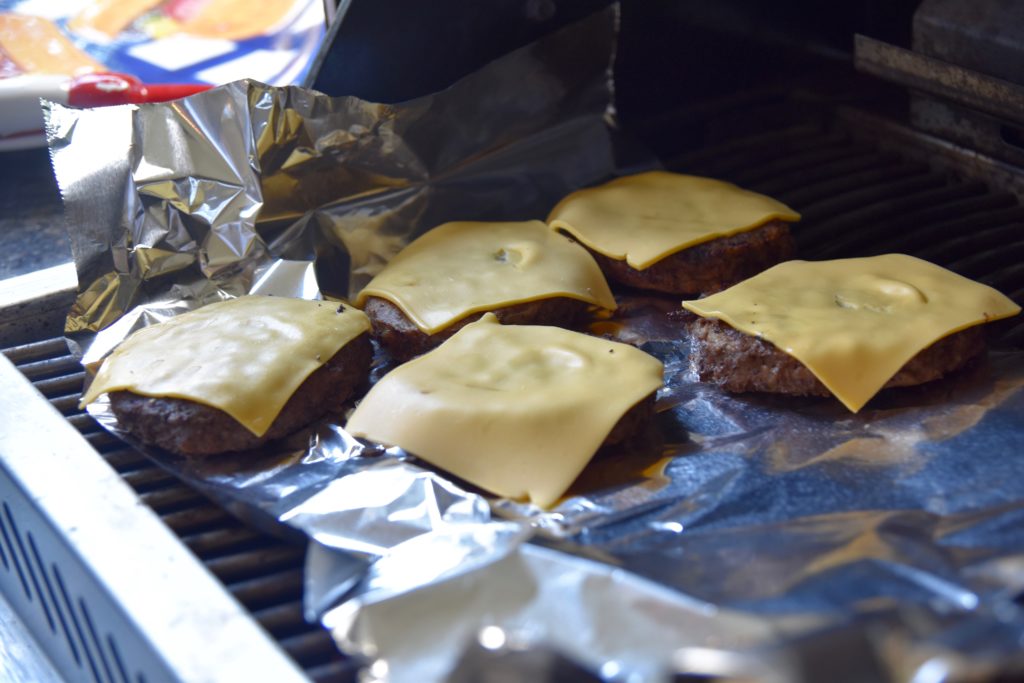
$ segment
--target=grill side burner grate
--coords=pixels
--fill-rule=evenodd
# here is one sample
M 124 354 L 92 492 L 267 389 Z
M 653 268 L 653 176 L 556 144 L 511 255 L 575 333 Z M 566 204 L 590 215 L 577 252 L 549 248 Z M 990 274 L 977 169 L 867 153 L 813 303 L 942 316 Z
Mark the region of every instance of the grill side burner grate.
M 795 227 L 801 257 L 813 259 L 858 256 L 897 251 L 918 255 L 997 287 L 1020 303 L 1024 298 L 1024 210 L 1013 195 L 989 191 L 982 183 L 964 181 L 865 143 L 841 128 L 826 130 L 816 125 L 801 125 L 742 138 L 670 159 L 665 165 L 672 170 L 721 178 L 780 199 L 803 213 L 804 220 Z M 64 339 L 51 339 L 8 349 L 4 353 L 178 536 L 315 682 L 354 680 L 354 666 L 337 653 L 327 632 L 303 621 L 301 604 L 303 549 L 246 526 L 106 432 L 77 407 L 85 374 L 67 351 Z M 95 672 L 95 680 L 128 680 L 113 640 L 107 644 L 105 659 L 89 654 L 102 645 L 91 622 L 71 622 L 60 608 L 60 585 L 50 585 L 51 604 L 47 617 L 56 633 L 65 632 L 81 663 Z M 0 568 L 34 591 L 39 580 L 15 563 L 25 561 L 6 537 L 0 540 Z M 1008 328 L 1002 341 L 1018 347 L 1024 342 L 1024 323 Z M 92 629 L 91 639 L 82 635 Z

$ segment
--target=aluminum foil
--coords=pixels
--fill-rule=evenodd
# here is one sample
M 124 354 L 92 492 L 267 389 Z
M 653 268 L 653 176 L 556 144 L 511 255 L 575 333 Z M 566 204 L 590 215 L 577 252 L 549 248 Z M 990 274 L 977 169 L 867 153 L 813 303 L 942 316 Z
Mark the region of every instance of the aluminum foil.
M 891 680 L 911 680 L 920 667 L 995 667 L 1024 643 L 1024 615 L 1013 601 L 1024 581 L 1024 353 L 992 353 L 984 363 L 930 387 L 886 392 L 856 416 L 830 400 L 727 395 L 694 379 L 675 299 L 626 295 L 615 318 L 595 322 L 591 331 L 638 345 L 666 362 L 655 428 L 620 452 L 598 456 L 555 510 L 542 510 L 468 489 L 398 449 L 383 451 L 363 445 L 330 420 L 262 451 L 196 461 L 143 447 L 151 458 L 252 523 L 311 538 L 306 574 L 306 614 L 331 628 L 341 648 L 396 680 L 433 680 L 452 667 L 481 629 L 493 628 L 527 647 L 554 644 L 609 680 L 660 680 L 672 669 L 677 646 L 748 652 L 791 645 L 791 635 L 887 615 L 879 652 Z M 540 218 L 564 193 L 614 173 L 608 130 L 615 8 L 490 65 L 440 94 L 392 107 L 242 81 L 171 104 L 79 111 L 48 105 L 48 131 L 56 173 L 64 198 L 81 289 L 66 330 L 90 366 L 133 330 L 219 299 L 251 291 L 309 298 L 351 295 L 413 236 L 444 220 Z M 102 400 L 89 410 L 109 430 L 124 436 Z M 921 610 L 934 618 L 927 628 L 896 627 Z M 374 377 L 385 373 L 390 363 L 378 352 Z
M 276 88 L 245 80 L 174 102 L 79 111 L 53 103 L 43 104 L 52 159 L 64 203 L 81 288 L 66 323 L 66 333 L 93 358 L 108 350 L 93 351 L 94 334 L 120 322 L 115 338 L 144 323 L 139 310 L 164 310 L 182 303 L 195 307 L 226 296 L 237 296 L 283 278 L 292 288 L 277 286 L 276 291 L 297 296 L 312 294 L 296 270 L 311 263 L 320 291 L 341 298 L 355 292 L 414 236 L 450 219 L 521 220 L 542 217 L 567 191 L 609 176 L 614 167 L 609 129 L 612 120 L 611 75 L 618 16 L 616 6 L 494 62 L 439 93 L 396 105 L 375 104 L 352 97 L 331 98 L 299 87 Z

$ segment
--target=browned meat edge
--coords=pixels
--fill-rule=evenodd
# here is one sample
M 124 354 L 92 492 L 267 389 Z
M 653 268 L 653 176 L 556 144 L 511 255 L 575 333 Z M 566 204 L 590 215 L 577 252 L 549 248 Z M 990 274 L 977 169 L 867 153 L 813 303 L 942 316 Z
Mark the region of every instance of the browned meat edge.
M 400 308 L 387 299 L 368 296 L 363 309 L 370 319 L 374 334 L 384 347 L 398 360 L 406 360 L 431 350 L 453 335 L 464 326 L 479 319 L 484 313 L 473 314 L 432 335 L 426 334 L 411 321 Z M 492 311 L 502 324 L 526 324 L 560 326 L 570 328 L 578 326 L 585 319 L 589 303 L 566 297 L 555 297 L 497 308 Z
M 602 444 L 602 448 L 624 442 L 637 436 L 652 420 L 655 412 L 655 392 L 633 406 L 620 418 Z
M 372 356 L 372 347 L 368 334 L 364 333 L 347 344 L 304 381 L 288 401 L 265 435 L 258 438 L 226 413 L 213 407 L 178 398 L 151 398 L 126 391 L 110 392 L 111 407 L 121 426 L 141 441 L 179 454 L 197 456 L 252 449 L 266 442 L 286 436 L 328 414 L 339 412 L 356 389 L 367 380 Z
M 689 325 L 692 341 L 690 362 L 702 381 L 718 385 L 730 392 L 763 392 L 796 395 L 830 396 L 830 392 L 801 362 L 764 340 L 738 331 L 722 321 L 697 317 Z M 980 326 L 974 326 L 941 339 L 914 356 L 885 384 L 884 388 L 914 386 L 937 379 L 961 367 L 985 350 L 984 334 Z
M 748 278 L 772 266 L 795 257 L 796 249 L 788 224 L 780 220 L 773 220 L 755 229 L 705 242 L 672 254 L 642 270 L 637 270 L 628 265 L 625 260 L 616 260 L 590 250 L 608 279 L 633 287 L 681 295 L 692 295 L 717 292 Z

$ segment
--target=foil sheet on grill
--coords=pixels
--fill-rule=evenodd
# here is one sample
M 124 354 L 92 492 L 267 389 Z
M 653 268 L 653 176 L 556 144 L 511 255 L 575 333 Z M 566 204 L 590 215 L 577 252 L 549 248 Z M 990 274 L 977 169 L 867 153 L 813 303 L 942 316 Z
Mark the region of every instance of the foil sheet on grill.
M 593 331 L 635 344 L 665 361 L 667 383 L 658 396 L 656 424 L 643 443 L 593 461 L 561 504 L 547 511 L 466 488 L 399 449 L 374 449 L 346 434 L 342 420 L 330 420 L 261 452 L 193 461 L 142 446 L 154 460 L 256 525 L 297 530 L 311 539 L 306 571 L 306 614 L 331 628 L 340 647 L 392 680 L 432 680 L 474 663 L 461 655 L 468 648 L 557 649 L 606 680 L 659 680 L 703 662 L 706 675 L 740 676 L 751 656 L 788 665 L 830 638 L 801 635 L 854 629 L 872 649 L 889 680 L 911 680 L 920 671 L 978 672 L 1010 661 L 1024 638 L 1024 615 L 1015 600 L 1024 583 L 1024 354 L 1003 352 L 934 386 L 884 393 L 856 416 L 830 400 L 728 395 L 697 382 L 688 369 L 688 345 L 672 298 L 625 295 L 616 317 L 596 323 Z M 66 332 L 92 366 L 133 330 L 223 298 L 251 292 L 308 298 L 350 296 L 412 237 L 447 219 L 537 219 L 567 192 L 614 174 L 610 70 L 617 16 L 614 8 L 491 64 L 439 94 L 390 106 L 242 81 L 174 103 L 79 111 L 47 104 L 48 132 L 81 284 Z M 128 439 L 102 400 L 89 410 L 106 428 Z

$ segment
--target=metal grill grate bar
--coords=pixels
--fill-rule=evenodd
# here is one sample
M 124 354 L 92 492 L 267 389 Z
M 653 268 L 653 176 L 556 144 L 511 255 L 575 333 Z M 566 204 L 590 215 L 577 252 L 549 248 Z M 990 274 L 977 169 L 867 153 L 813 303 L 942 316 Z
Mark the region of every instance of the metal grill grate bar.
M 1024 279 L 1024 263 L 1018 262 L 996 271 L 977 278 L 982 282 L 1002 291 L 1011 292 L 1007 295 L 1016 301 L 1020 301 L 1024 290 L 1020 286 Z M 1010 289 L 1013 287 L 1017 287 L 1017 289 Z
M 67 344 L 64 338 L 53 338 L 7 348 L 3 350 L 3 354 L 13 363 L 20 368 L 23 365 L 59 356 L 64 356 L 69 358 Z
M 82 385 L 85 378 L 85 372 L 74 372 L 63 376 L 36 381 L 34 385 L 43 395 L 49 399 L 74 394 L 81 395 Z
M 244 549 L 248 549 L 261 543 L 263 535 L 247 527 L 239 527 L 237 528 L 219 528 L 188 535 L 183 535 L 182 539 L 191 550 L 200 558 L 207 559 Z
M 780 176 L 791 177 L 805 177 L 810 173 L 816 173 L 819 168 L 847 162 L 858 157 L 858 150 L 850 148 L 838 141 L 819 147 L 812 147 L 754 167 L 748 167 L 733 173 L 737 183 L 743 186 L 759 186 Z
M 951 217 L 969 215 L 972 227 L 1003 219 L 1005 213 L 999 212 L 964 211 L 977 203 L 972 201 L 958 201 L 964 198 L 974 199 L 973 187 L 946 188 L 940 187 L 912 194 L 899 200 L 900 210 L 889 216 L 873 216 L 858 229 L 853 229 L 854 223 L 840 219 L 824 222 L 837 236 L 826 244 L 818 245 L 814 250 L 815 258 L 838 258 L 850 253 L 869 255 L 890 252 L 889 243 L 894 241 L 904 248 L 917 249 L 933 243 L 933 236 L 951 222 Z
M 161 517 L 165 524 L 179 535 L 217 528 L 232 519 L 227 512 L 211 504 L 162 514 Z
M 298 662 L 305 667 L 322 664 L 336 658 L 337 650 L 332 640 L 322 638 L 320 633 L 306 633 L 285 638 L 279 641 L 283 648 Z
M 758 189 L 794 206 L 811 207 L 833 199 L 852 188 L 868 187 L 915 175 L 927 169 L 922 165 L 900 163 L 885 155 L 871 155 L 869 158 L 872 163 L 847 171 L 839 164 L 835 170 L 827 168 L 797 182 L 790 178 L 780 178 L 761 185 Z
M 106 461 L 117 471 L 124 472 L 143 467 L 151 466 L 149 461 L 139 453 L 130 447 L 125 447 L 123 443 L 104 431 L 93 434 L 96 441 L 100 441 L 102 448 L 97 448 L 101 453 Z M 90 438 L 89 442 L 95 446 L 94 439 Z
M 178 485 L 172 487 L 146 492 L 140 492 L 140 498 L 150 507 L 159 514 L 168 513 L 199 504 L 205 500 L 199 493 L 183 485 Z
M 731 178 L 737 171 L 747 167 L 770 161 L 793 151 L 827 143 L 838 138 L 826 134 L 816 127 L 801 125 L 744 138 L 732 139 L 726 142 L 709 146 L 695 152 L 686 153 L 665 161 L 665 166 L 683 173 L 691 173 L 716 177 Z
M 940 245 L 955 241 L 962 236 L 969 236 L 971 241 L 960 246 L 972 249 L 993 245 L 988 239 L 994 237 L 998 240 L 1016 237 L 1009 232 L 1001 231 L 998 236 L 989 234 L 987 238 L 982 236 L 993 229 L 989 226 L 996 225 L 997 231 L 1007 219 L 1024 218 L 1024 209 L 1015 206 L 1004 211 L 999 210 L 999 197 L 986 196 L 955 202 L 941 203 L 931 210 L 924 210 L 917 215 L 916 224 L 905 221 L 898 224 L 893 232 L 904 232 L 880 241 L 876 252 L 902 251 L 916 247 L 919 254 L 927 253 L 932 247 L 923 245 Z M 946 261 L 955 252 L 947 252 Z M 971 218 L 962 218 L 966 214 Z
M 138 493 L 150 492 L 162 487 L 172 486 L 177 484 L 178 480 L 174 476 L 159 468 L 151 466 L 121 473 L 123 477 Z
M 276 572 L 263 577 L 236 582 L 227 586 L 238 600 L 252 610 L 262 609 L 281 604 L 294 600 L 301 601 L 303 582 L 303 573 L 301 567 Z
M 226 583 L 235 582 L 258 576 L 263 573 L 280 569 L 291 568 L 302 564 L 304 555 L 303 548 L 289 545 L 275 545 L 254 550 L 248 550 L 224 556 L 206 560 L 207 567 Z
M 352 681 L 356 680 L 357 674 L 357 667 L 352 661 L 337 661 L 308 668 L 307 667 L 306 672 L 315 683 L 337 683 L 341 681 Z
M 254 615 L 267 630 L 276 637 L 286 637 L 305 629 L 307 625 L 304 619 L 301 605 L 294 602 L 288 602 L 282 604 L 255 611 Z
M 794 189 L 795 182 L 788 176 L 777 178 L 767 178 L 757 183 L 762 192 L 771 196 L 779 196 L 784 193 L 787 201 L 797 204 L 806 204 L 834 194 L 836 190 L 849 186 L 851 175 L 869 179 L 873 176 L 887 173 L 890 168 L 898 165 L 898 159 L 893 155 L 880 154 L 873 151 L 854 149 L 847 157 L 818 167 L 803 174 L 804 187 Z
M 62 415 L 67 416 L 77 411 L 80 395 L 76 394 L 49 398 L 50 402 Z
M 845 193 L 838 193 L 832 198 L 806 207 L 802 212 L 805 222 L 797 232 L 798 238 L 802 238 L 806 244 L 814 240 L 831 241 L 833 234 L 847 235 L 852 231 L 868 228 L 876 221 L 891 219 L 897 213 L 927 205 L 929 193 L 943 186 L 943 178 L 938 174 L 911 174 L 901 177 L 894 175 L 874 185 L 849 188 Z
M 993 248 L 1020 238 L 1024 232 L 1024 225 L 1018 223 L 978 229 L 972 218 L 958 220 L 947 225 L 945 239 L 935 239 L 930 246 L 923 247 L 917 252 L 921 257 L 932 261 L 947 263 L 951 261 L 959 254 L 967 253 L 976 248 Z
M 35 381 L 52 377 L 57 377 L 80 372 L 82 366 L 68 354 L 59 357 L 38 361 L 29 362 L 17 365 L 18 369 L 30 380 Z
M 89 415 L 82 413 L 67 416 L 69 421 L 78 431 L 84 435 L 98 432 L 102 429 Z
M 990 276 L 998 271 L 1005 269 L 1010 272 L 1019 265 L 1024 258 L 1024 242 L 1005 244 L 998 248 L 973 254 L 951 262 L 950 268 L 967 276 L 975 279 L 979 279 Z

